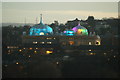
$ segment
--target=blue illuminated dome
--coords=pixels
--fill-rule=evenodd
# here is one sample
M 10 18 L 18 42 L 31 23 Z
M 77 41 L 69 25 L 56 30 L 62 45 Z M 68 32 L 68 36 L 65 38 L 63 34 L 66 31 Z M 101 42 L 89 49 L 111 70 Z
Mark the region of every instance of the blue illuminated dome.
M 74 35 L 74 31 L 72 30 L 65 30 L 64 33 L 64 35 L 69 36 L 73 36 Z
M 39 24 L 35 25 L 34 26 L 30 28 L 30 34 L 28 35 L 32 36 L 36 36 L 49 35 L 53 34 L 53 29 L 47 25 L 43 24 L 42 21 L 42 16 L 41 14 L 41 19 Z

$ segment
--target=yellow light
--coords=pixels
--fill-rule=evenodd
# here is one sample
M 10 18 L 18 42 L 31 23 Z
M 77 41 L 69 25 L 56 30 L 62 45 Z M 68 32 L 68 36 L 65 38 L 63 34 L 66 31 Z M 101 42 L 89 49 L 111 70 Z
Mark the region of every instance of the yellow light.
M 100 41 L 96 41 L 96 45 L 100 45 Z
M 41 31 L 40 35 L 44 35 L 43 31 L 42 33 Z
M 28 48 L 31 50 L 32 50 L 32 48 Z
M 37 47 L 36 49 L 38 49 Z
M 33 44 L 37 44 L 37 42 L 33 42 Z
M 89 45 L 92 45 L 91 41 L 90 43 L 89 41 Z
M 53 39 L 51 38 L 45 38 L 48 39 Z
M 91 50 L 92 49 L 88 50 L 91 51 Z
M 89 53 L 89 55 L 95 55 L 95 53 Z
M 115 58 L 117 56 L 112 56 Z
M 53 42 L 48 42 L 46 43 L 51 44 Z
M 16 62 L 17 65 L 20 63 Z
M 29 55 L 28 57 L 30 58 L 32 56 Z
M 24 47 L 23 49 L 25 49 Z
M 93 53 L 90 53 L 90 55 L 93 55 Z
M 44 42 L 40 42 L 43 44 L 44 44 Z
M 46 55 L 47 54 L 53 53 L 53 51 L 46 51 Z
M 35 54 L 37 51 L 34 51 Z
M 21 50 L 20 48 L 19 52 L 23 51 Z
M 74 44 L 74 41 L 69 41 L 69 44 L 72 45 Z

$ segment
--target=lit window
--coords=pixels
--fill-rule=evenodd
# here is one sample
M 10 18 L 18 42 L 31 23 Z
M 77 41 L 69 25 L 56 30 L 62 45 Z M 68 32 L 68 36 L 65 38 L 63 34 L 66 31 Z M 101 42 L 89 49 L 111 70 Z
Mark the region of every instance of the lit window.
M 112 56 L 115 58 L 117 56 Z
M 37 51 L 34 51 L 35 54 Z
M 36 49 L 38 49 L 37 47 Z
M 29 55 L 28 57 L 30 58 L 32 56 Z
M 16 62 L 17 65 L 20 63 Z
M 53 42 L 47 42 L 47 44 L 51 44 Z
M 69 41 L 69 44 L 72 45 L 74 44 L 74 41 Z
M 44 35 L 43 31 L 42 33 L 41 31 L 40 35 Z
M 10 48 L 8 45 L 7 48 Z
M 46 54 L 50 54 L 54 52 L 52 51 L 46 51 Z
M 23 51 L 21 50 L 20 48 L 19 52 Z
M 96 45 L 100 45 L 100 41 L 96 41 Z
M 48 39 L 53 39 L 51 38 L 45 38 Z
M 44 42 L 40 42 L 43 44 L 44 44 Z
M 37 42 L 33 42 L 33 44 L 37 44 Z
M 89 41 L 89 45 L 92 45 L 91 41 L 90 43 Z
M 88 50 L 91 51 L 91 50 L 92 49 Z
M 103 54 L 106 55 L 106 53 Z
M 89 55 L 95 55 L 95 53 L 89 53 Z
M 28 48 L 31 50 L 32 50 L 32 48 Z

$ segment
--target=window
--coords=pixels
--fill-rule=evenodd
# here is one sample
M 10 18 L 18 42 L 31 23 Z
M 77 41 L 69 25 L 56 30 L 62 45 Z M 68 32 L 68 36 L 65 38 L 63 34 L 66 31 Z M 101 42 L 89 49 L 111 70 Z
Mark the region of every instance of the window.
M 44 35 L 43 31 L 42 33 L 41 31 L 40 35 Z
M 69 44 L 72 45 L 74 44 L 74 41 L 69 41 Z

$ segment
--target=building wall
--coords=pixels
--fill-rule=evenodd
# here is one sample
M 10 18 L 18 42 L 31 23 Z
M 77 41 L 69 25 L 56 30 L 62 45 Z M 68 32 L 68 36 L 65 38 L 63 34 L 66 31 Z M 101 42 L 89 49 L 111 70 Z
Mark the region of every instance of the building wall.
M 97 41 L 100 42 L 102 41 L 96 36 L 23 36 L 22 39 L 23 40 L 22 43 L 24 44 L 28 43 L 26 44 L 55 44 L 63 46 L 71 46 L 74 45 L 72 46 L 86 45 L 97 45 L 96 43 Z M 100 44 L 101 43 L 98 44 L 99 46 Z

